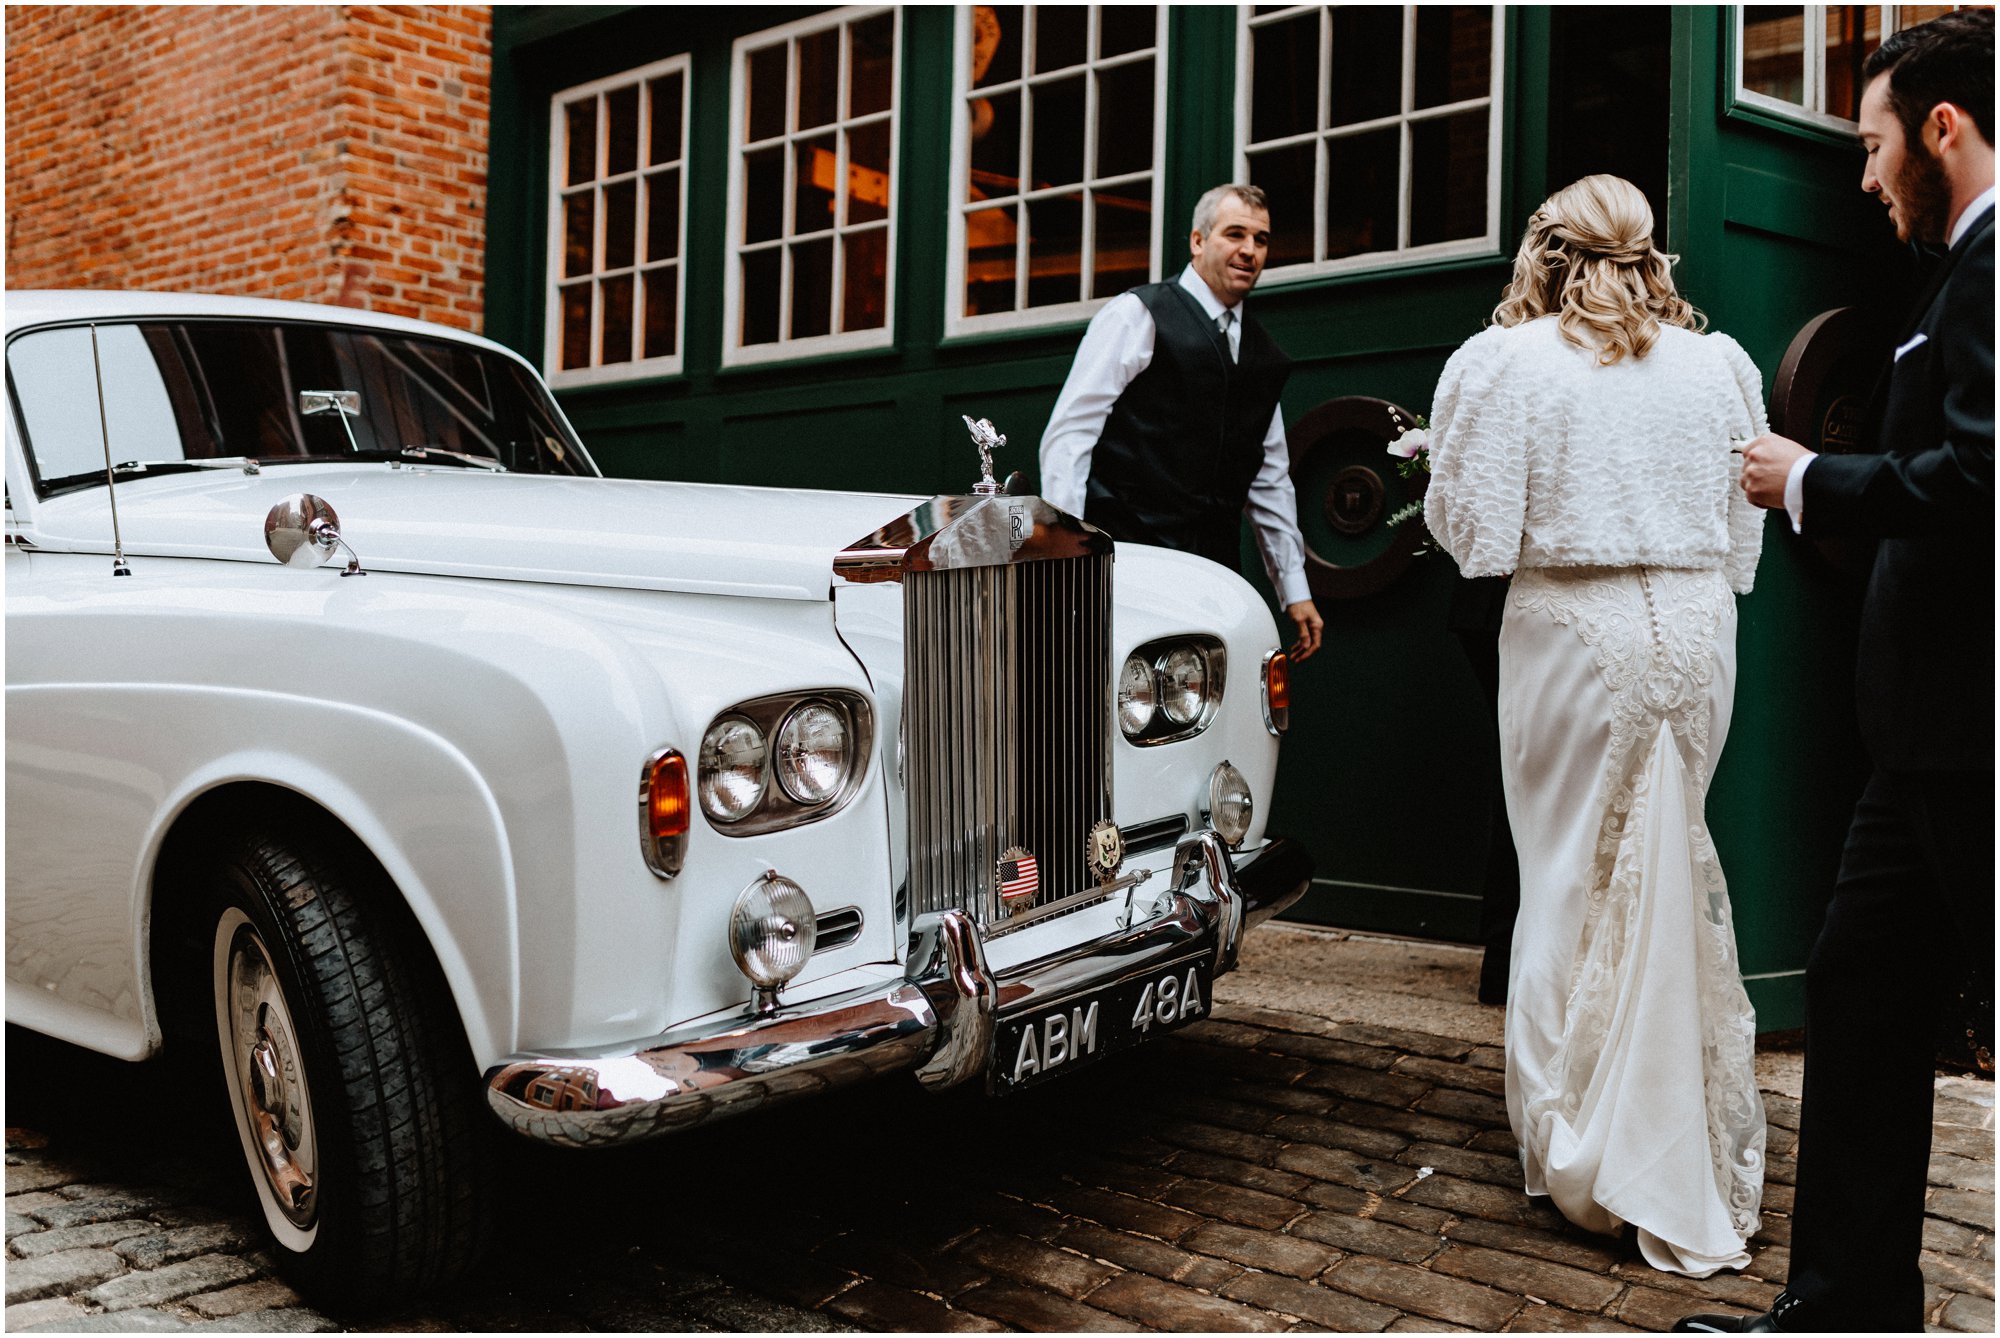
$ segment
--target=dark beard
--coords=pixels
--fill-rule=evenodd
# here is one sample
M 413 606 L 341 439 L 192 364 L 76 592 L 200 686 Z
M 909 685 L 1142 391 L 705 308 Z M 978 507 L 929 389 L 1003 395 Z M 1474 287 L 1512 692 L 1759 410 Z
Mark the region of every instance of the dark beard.
M 1900 217 L 1899 240 L 1939 244 L 1945 240 L 1951 201 L 1951 191 L 1940 161 L 1919 138 L 1911 142 L 1893 186 Z

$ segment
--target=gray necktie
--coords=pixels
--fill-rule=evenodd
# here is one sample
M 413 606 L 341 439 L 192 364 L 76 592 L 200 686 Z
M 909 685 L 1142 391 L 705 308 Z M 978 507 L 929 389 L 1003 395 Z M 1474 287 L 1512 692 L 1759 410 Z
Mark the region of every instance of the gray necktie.
M 1225 309 L 1217 318 L 1217 325 L 1224 337 L 1227 344 L 1232 362 L 1238 361 L 1238 348 L 1234 310 Z

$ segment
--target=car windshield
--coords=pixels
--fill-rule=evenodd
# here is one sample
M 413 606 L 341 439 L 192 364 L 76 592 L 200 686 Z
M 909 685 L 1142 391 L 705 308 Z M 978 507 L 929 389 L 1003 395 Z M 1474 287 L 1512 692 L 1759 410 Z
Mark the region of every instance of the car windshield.
M 247 459 L 263 463 L 356 458 L 414 460 L 543 474 L 595 475 L 597 471 L 533 374 L 508 357 L 452 341 L 346 327 L 236 320 L 98 323 L 94 357 L 89 326 L 56 327 L 25 332 L 7 345 L 7 380 L 38 480 L 45 492 L 104 481 L 106 436 L 112 464 L 133 473 L 199 468 L 204 461 Z

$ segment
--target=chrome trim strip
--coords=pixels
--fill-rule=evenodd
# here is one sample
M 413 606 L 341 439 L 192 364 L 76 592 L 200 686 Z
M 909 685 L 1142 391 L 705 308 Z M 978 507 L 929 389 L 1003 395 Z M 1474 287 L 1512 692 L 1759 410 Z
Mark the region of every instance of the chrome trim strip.
M 611 1145 L 647 1139 L 771 1103 L 851 1084 L 880 1074 L 913 1068 L 923 1085 L 936 1090 L 968 1081 L 986 1070 L 999 1017 L 1190 954 L 1212 951 L 1218 976 L 1234 966 L 1246 918 L 1280 910 L 1304 891 L 1311 865 L 1292 842 L 1272 842 L 1239 871 L 1214 832 L 1195 832 L 1178 843 L 1171 868 L 1175 887 L 1164 912 L 1141 924 L 1045 957 L 996 979 L 986 962 L 979 927 L 961 910 L 918 918 L 904 977 L 762 1014 L 742 1012 L 683 1025 L 649 1039 L 618 1045 L 515 1055 L 486 1073 L 488 1105 L 505 1125 L 526 1137 L 561 1146 Z

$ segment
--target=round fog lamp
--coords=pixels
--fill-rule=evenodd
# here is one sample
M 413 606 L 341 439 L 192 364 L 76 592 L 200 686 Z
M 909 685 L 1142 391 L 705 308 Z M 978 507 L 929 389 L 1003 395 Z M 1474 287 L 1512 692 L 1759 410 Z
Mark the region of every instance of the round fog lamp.
M 1207 687 L 1206 657 L 1196 648 L 1182 645 L 1167 653 L 1159 662 L 1161 709 L 1169 721 L 1178 726 L 1193 725 L 1199 720 L 1204 706 Z
M 1142 735 L 1152 721 L 1156 704 L 1157 691 L 1152 666 L 1137 655 L 1127 658 L 1121 670 L 1117 691 L 1117 714 L 1121 730 L 1129 739 Z
M 811 902 L 798 883 L 769 871 L 738 894 L 731 912 L 728 929 L 731 954 L 740 970 L 757 988 L 761 1004 L 775 1004 L 775 991 L 798 974 L 814 951 L 816 932 L 815 914 Z
M 1224 761 L 1216 767 L 1209 778 L 1206 813 L 1209 824 L 1231 848 L 1239 846 L 1249 832 L 1254 811 L 1254 801 L 1246 779 L 1230 762 Z
M 777 775 L 780 785 L 789 796 L 801 804 L 816 805 L 829 799 L 837 792 L 845 776 L 848 746 L 848 730 L 841 713 L 823 702 L 807 702 L 791 711 L 777 731 Z

